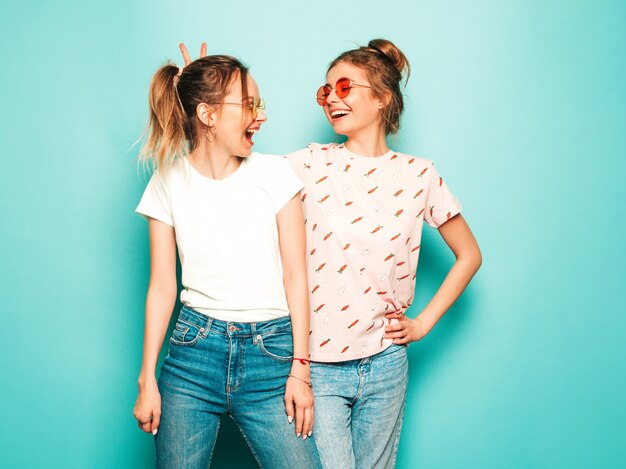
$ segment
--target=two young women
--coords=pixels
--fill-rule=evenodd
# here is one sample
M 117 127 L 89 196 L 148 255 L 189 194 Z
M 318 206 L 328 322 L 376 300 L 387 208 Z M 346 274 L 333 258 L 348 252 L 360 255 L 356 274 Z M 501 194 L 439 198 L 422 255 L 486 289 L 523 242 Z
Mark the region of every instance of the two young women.
M 311 328 L 310 343 L 310 375 L 315 396 L 315 431 L 313 435 L 323 467 L 394 467 L 405 400 L 407 380 L 406 344 L 425 336 L 462 292 L 480 265 L 480 252 L 470 230 L 460 214 L 460 206 L 429 160 L 394 152 L 386 146 L 385 136 L 398 130 L 403 104 L 400 83 L 409 65 L 401 51 L 386 40 L 373 40 L 368 46 L 345 52 L 332 62 L 327 72 L 327 83 L 318 90 L 317 99 L 336 133 L 347 137 L 345 144 L 311 145 L 286 157 L 304 186 L 299 200 L 291 200 L 287 206 L 302 204 L 304 215 Z M 414 320 L 403 315 L 412 302 L 423 220 L 437 229 L 456 256 L 456 261 L 435 296 Z M 307 338 L 296 338 L 297 319 L 308 314 L 296 308 L 307 303 L 305 298 L 293 306 L 288 290 L 287 297 L 294 324 L 294 357 L 309 358 L 300 348 Z M 152 394 L 165 393 L 170 372 L 168 368 L 179 329 L 178 324 L 157 388 L 154 384 Z M 291 373 L 307 381 L 308 364 L 295 360 Z M 190 306 L 188 281 L 183 265 L 183 303 Z M 222 294 L 233 286 L 211 283 L 211 293 Z M 194 149 L 187 160 L 179 157 L 177 165 L 194 165 Z M 158 443 L 166 421 L 162 419 L 157 441 L 157 453 L 167 451 Z M 214 244 L 211 248 L 227 255 L 227 245 Z M 207 203 L 214 211 L 221 198 L 214 198 Z M 212 318 L 216 310 L 200 310 Z M 154 382 L 154 366 L 148 366 L 149 374 Z M 230 281 L 241 284 L 242 278 L 235 275 Z M 181 260 L 187 258 L 178 241 Z M 197 61 L 186 66 L 181 79 Z M 242 258 L 237 266 L 241 269 L 247 261 Z M 306 453 L 309 449 L 299 445 L 298 450 Z M 162 309 L 171 310 L 173 300 Z M 293 233 L 298 233 L 294 215 Z M 163 400 L 163 416 L 168 411 Z M 273 175 L 284 174 L 273 169 Z M 208 242 L 220 243 L 213 237 Z M 201 352 L 193 359 L 201 360 Z M 280 466 L 274 459 L 271 466 Z

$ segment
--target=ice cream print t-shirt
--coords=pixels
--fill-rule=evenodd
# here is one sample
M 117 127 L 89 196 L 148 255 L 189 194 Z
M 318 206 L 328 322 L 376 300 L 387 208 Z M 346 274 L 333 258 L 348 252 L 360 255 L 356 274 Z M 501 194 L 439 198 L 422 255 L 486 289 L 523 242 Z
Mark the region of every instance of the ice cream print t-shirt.
M 307 240 L 307 266 L 311 315 L 311 360 L 325 362 L 343 361 L 374 355 L 392 344 L 392 340 L 384 338 L 384 327 L 391 322 L 384 316 L 390 312 L 404 312 L 411 304 L 413 298 L 423 222 L 436 228 L 460 212 L 461 207 L 430 160 L 390 151 L 379 157 L 366 157 L 351 152 L 342 144 L 310 144 L 308 148 L 289 154 L 287 158 L 305 186 L 301 194 L 304 209 Z

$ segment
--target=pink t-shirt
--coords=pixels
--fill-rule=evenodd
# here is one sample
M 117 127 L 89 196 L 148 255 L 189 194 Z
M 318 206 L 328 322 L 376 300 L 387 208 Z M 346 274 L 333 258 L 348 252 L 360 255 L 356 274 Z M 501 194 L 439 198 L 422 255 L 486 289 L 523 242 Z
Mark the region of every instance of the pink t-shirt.
M 404 312 L 413 300 L 423 221 L 436 228 L 460 212 L 461 206 L 429 160 L 391 151 L 379 157 L 364 157 L 351 152 L 342 144 L 311 144 L 306 148 L 286 156 L 305 186 L 302 192 L 307 239 L 307 264 L 312 331 L 310 341 L 311 360 L 323 362 L 334 362 L 363 358 L 380 352 L 392 344 L 392 340 L 383 338 L 385 325 L 390 323 L 384 315 L 393 311 Z

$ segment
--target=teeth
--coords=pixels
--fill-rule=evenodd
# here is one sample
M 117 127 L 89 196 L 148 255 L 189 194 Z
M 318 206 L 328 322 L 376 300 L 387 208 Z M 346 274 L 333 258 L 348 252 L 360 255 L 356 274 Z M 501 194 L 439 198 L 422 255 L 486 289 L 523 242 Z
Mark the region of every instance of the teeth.
M 258 127 L 257 129 L 248 129 L 247 128 L 246 133 L 253 134 L 257 133 L 259 131 Z
M 337 110 L 331 112 L 331 115 L 333 118 L 345 115 L 346 115 L 351 111 L 345 110 Z

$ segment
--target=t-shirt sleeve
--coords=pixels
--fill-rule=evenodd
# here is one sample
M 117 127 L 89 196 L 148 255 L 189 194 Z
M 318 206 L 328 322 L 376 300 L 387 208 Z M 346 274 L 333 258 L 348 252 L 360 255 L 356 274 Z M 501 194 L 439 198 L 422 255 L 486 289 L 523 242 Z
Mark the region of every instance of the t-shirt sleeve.
M 461 205 L 449 189 L 447 185 L 434 166 L 435 165 L 431 165 L 430 178 L 430 185 L 428 194 L 424 220 L 431 226 L 438 228 L 449 219 L 461 212 Z
M 272 203 L 274 213 L 278 213 L 303 187 L 301 180 L 296 174 L 287 160 L 288 159 L 278 156 L 271 158 L 274 162 L 273 167 L 273 173 L 270 179 L 272 185 L 268 189 Z
M 304 177 L 306 168 L 311 166 L 312 150 L 307 148 L 300 150 L 296 151 L 285 156 L 286 159 L 289 163 L 300 180 L 304 183 L 305 179 Z
M 140 202 L 135 211 L 137 213 L 147 218 L 153 218 L 173 227 L 174 224 L 171 207 L 170 195 L 166 184 L 157 170 L 152 176 L 145 190 Z

